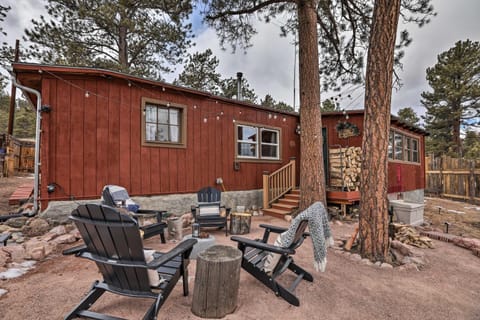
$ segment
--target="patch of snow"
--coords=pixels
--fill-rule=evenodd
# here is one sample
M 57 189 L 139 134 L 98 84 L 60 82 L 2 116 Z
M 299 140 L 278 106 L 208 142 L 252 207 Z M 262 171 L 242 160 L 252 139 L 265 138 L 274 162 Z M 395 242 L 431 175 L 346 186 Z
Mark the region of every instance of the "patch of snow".
M 466 213 L 462 211 L 452 210 L 447 210 L 448 213 L 460 214 L 464 214 Z
M 0 279 L 3 280 L 12 279 L 20 276 L 26 273 L 27 271 L 26 269 L 20 268 L 11 268 L 4 272 L 1 272 L 0 275 Z
M 31 269 L 35 266 L 36 262 L 35 260 L 27 260 L 23 262 L 19 265 L 23 268 Z
M 8 292 L 7 290 L 0 288 L 0 297 Z

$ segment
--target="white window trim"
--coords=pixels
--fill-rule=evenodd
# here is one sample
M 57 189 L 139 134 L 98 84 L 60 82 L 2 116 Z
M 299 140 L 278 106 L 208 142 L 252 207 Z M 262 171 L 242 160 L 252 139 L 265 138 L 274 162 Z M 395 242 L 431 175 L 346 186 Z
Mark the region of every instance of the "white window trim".
M 235 153 L 236 159 L 240 160 L 251 161 L 281 161 L 281 129 L 279 128 L 262 126 L 257 124 L 249 123 L 239 123 L 238 121 L 234 127 L 235 133 Z M 257 138 L 255 142 L 248 140 L 242 140 L 238 139 L 238 127 L 247 127 L 254 128 L 256 131 Z M 245 156 L 238 153 L 238 143 L 243 143 L 255 145 L 256 151 L 256 156 Z M 268 131 L 272 131 L 277 133 L 278 143 L 261 143 L 261 134 L 263 130 Z M 277 157 L 263 157 L 261 154 L 262 150 L 261 149 L 262 145 L 272 145 L 277 147 Z

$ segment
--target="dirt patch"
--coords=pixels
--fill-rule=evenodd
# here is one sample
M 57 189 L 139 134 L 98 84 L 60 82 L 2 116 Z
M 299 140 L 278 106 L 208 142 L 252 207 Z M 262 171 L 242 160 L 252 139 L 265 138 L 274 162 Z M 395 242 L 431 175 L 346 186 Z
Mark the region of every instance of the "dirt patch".
M 426 198 L 424 213 L 424 219 L 434 227 L 444 232 L 446 232 L 447 225 L 444 223 L 448 223 L 448 232 L 452 234 L 467 237 L 471 237 L 480 239 L 480 205 L 477 206 L 463 202 L 446 199 L 436 198 Z
M 314 275 L 314 282 L 303 282 L 295 289 L 300 301 L 300 307 L 291 306 L 242 269 L 240 276 L 240 286 L 236 311 L 223 319 L 258 319 L 268 317 L 279 319 L 326 319 L 330 320 L 357 319 L 383 319 L 396 320 L 411 319 L 442 320 L 453 319 L 480 320 L 480 306 L 477 301 L 480 287 L 480 258 L 475 256 L 469 251 L 449 243 L 434 240 L 434 249 L 422 249 L 428 262 L 422 271 L 390 269 L 364 264 L 339 250 L 329 249 L 326 273 L 316 273 L 313 268 L 312 242 L 308 239 L 296 252 L 295 261 Z M 61 319 L 85 296 L 94 280 L 101 279 L 95 264 L 89 261 L 71 256 L 63 256 L 58 252 L 38 264 L 35 268 L 22 277 L 0 281 L 0 291 L 6 290 L 6 294 L 0 296 L 0 319 Z M 160 311 L 158 319 L 200 319 L 192 314 L 191 307 L 195 275 L 196 261 L 192 260 L 189 269 L 190 296 L 182 296 L 182 284 L 178 284 Z M 95 310 L 131 319 L 139 319 L 151 304 L 150 300 L 105 295 Z M 439 203 L 447 210 L 465 211 L 466 204 L 442 199 L 436 200 L 427 199 L 425 219 L 441 229 L 444 218 L 450 217 L 453 213 L 437 213 Z M 472 236 L 477 231 L 475 226 L 480 212 L 469 211 L 464 214 L 457 214 L 451 217 L 453 222 L 452 232 L 459 231 Z M 263 229 L 258 226 L 262 223 L 287 226 L 286 221 L 268 217 L 253 217 L 251 233 L 245 236 L 251 239 L 261 237 Z M 335 239 L 344 238 L 352 234 L 355 223 L 332 223 L 332 229 Z M 161 244 L 157 236 L 145 241 L 145 246 L 161 251 L 166 251 L 173 247 L 174 243 Z M 213 234 L 218 244 L 237 245 L 220 230 L 214 230 Z M 1 194 L 2 212 L 10 212 L 13 208 L 4 206 L 4 201 L 8 201 L 9 192 L 14 190 L 7 191 L 2 179 L 0 189 L 5 191 Z
M 34 179 L 33 174 L 27 174 L 23 175 L 19 175 L 11 177 L 0 177 L 0 215 L 5 215 L 10 213 L 14 213 L 18 210 L 19 206 L 18 205 L 12 206 L 8 204 L 8 199 L 17 188 L 23 184 Z

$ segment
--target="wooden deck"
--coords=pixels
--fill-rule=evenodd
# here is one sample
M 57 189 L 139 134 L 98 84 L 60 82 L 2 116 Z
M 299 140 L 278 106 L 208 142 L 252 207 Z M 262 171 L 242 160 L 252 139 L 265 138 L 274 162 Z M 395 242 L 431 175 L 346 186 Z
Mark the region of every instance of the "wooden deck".
M 30 182 L 23 184 L 16 189 L 9 198 L 8 202 L 10 206 L 11 205 L 16 205 L 20 204 L 21 201 L 29 199 L 33 192 L 34 185 L 34 181 L 30 181 Z

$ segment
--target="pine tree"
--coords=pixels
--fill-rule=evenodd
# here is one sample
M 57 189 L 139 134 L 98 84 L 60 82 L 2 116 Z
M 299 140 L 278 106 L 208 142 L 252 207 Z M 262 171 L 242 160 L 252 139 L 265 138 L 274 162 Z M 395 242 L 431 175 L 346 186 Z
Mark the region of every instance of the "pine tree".
M 390 116 L 394 57 L 394 53 L 398 22 L 400 13 L 401 0 L 376 0 L 373 14 L 367 62 L 365 97 L 364 130 L 362 137 L 362 146 L 363 156 L 360 177 L 361 184 L 360 203 L 359 232 L 360 252 L 363 257 L 375 261 L 386 261 L 388 257 L 389 242 L 388 233 L 388 201 L 387 197 L 388 181 L 387 155 L 390 125 Z
M 100 0 L 49 0 L 46 6 L 49 16 L 48 18 L 41 16 L 39 20 L 33 20 L 33 28 L 26 31 L 27 39 L 32 42 L 30 49 L 31 54 L 42 62 L 68 65 L 97 67 L 111 69 L 146 77 L 161 78 L 161 73 L 169 71 L 169 65 L 181 62 L 187 48 L 191 45 L 190 38 L 191 25 L 185 22 L 192 11 L 191 2 L 186 0 L 167 0 L 163 1 L 147 0 L 134 1 L 130 0 L 116 0 L 112 1 Z
M 417 126 L 419 122 L 420 119 L 415 112 L 411 107 L 404 107 L 406 108 L 401 108 L 398 112 L 398 116 L 401 121 L 411 125 L 413 126 Z
M 301 135 L 300 188 L 302 192 L 300 202 L 300 209 L 304 209 L 316 200 L 325 203 L 325 193 L 321 130 L 322 126 L 320 106 L 320 70 L 324 80 L 323 87 L 334 86 L 348 82 L 360 82 L 362 78 L 363 59 L 369 38 L 372 8 L 372 1 L 359 1 L 341 0 L 337 2 L 313 0 L 269 0 L 248 2 L 232 0 L 199 0 L 203 5 L 207 23 L 216 29 L 221 45 L 229 42 L 234 50 L 238 47 L 247 48 L 251 44 L 250 40 L 256 31 L 251 22 L 252 17 L 261 17 L 267 22 L 279 16 L 286 19 L 280 30 L 285 34 L 291 32 L 298 34 L 299 54 L 300 117 Z M 429 5 L 430 0 L 406 0 L 401 3 L 406 10 L 402 16 L 407 20 L 414 21 L 420 24 L 427 22 L 434 9 Z M 409 40 L 407 33 L 402 31 L 398 47 L 408 44 Z M 318 60 L 320 46 L 322 61 Z M 411 12 L 413 16 L 408 16 L 407 11 Z
M 322 112 L 329 112 L 336 111 L 340 111 L 339 107 L 335 105 L 335 103 L 330 99 L 326 99 L 328 100 L 323 101 L 322 106 Z
M 437 59 L 437 63 L 426 71 L 426 78 L 433 92 L 422 92 L 422 103 L 426 107 L 425 122 L 425 128 L 430 134 L 427 151 L 437 154 L 446 153 L 453 155 L 462 155 L 461 131 L 474 127 L 480 127 L 480 43 L 468 40 L 459 41 L 449 50 L 440 54 Z
M 281 101 L 277 102 L 275 100 L 270 94 L 266 94 L 263 100 L 261 98 L 260 105 L 276 109 L 282 111 L 287 111 L 292 112 L 294 111 L 293 107 L 292 107 L 286 103 Z
M 174 82 L 174 84 L 186 86 L 194 89 L 206 91 L 213 94 L 218 94 L 221 82 L 220 75 L 216 70 L 219 64 L 218 58 L 214 56 L 211 50 L 207 49 L 202 53 L 199 52 L 189 55 L 187 62 L 182 72 Z
M 232 99 L 237 98 L 238 93 L 237 84 L 237 78 L 229 77 L 231 78 L 226 78 L 221 81 L 220 86 L 220 95 Z M 242 93 L 242 100 L 247 101 L 252 103 L 256 103 L 257 96 L 252 88 L 251 90 L 249 83 L 244 76 L 241 81 Z
M 464 153 L 464 157 L 467 159 L 480 159 L 480 132 L 471 131 L 467 131 L 465 135 L 465 137 L 463 141 Z
M 3 42 L 1 43 L 0 44 L 0 67 L 4 67 L 10 64 L 13 52 L 11 48 L 9 47 L 7 42 Z M 11 8 L 0 5 L 0 34 L 6 37 L 7 35 L 2 26 L 8 12 Z M 6 81 L 5 77 L 2 75 L 0 75 L 0 90 L 2 90 L 3 91 Z

